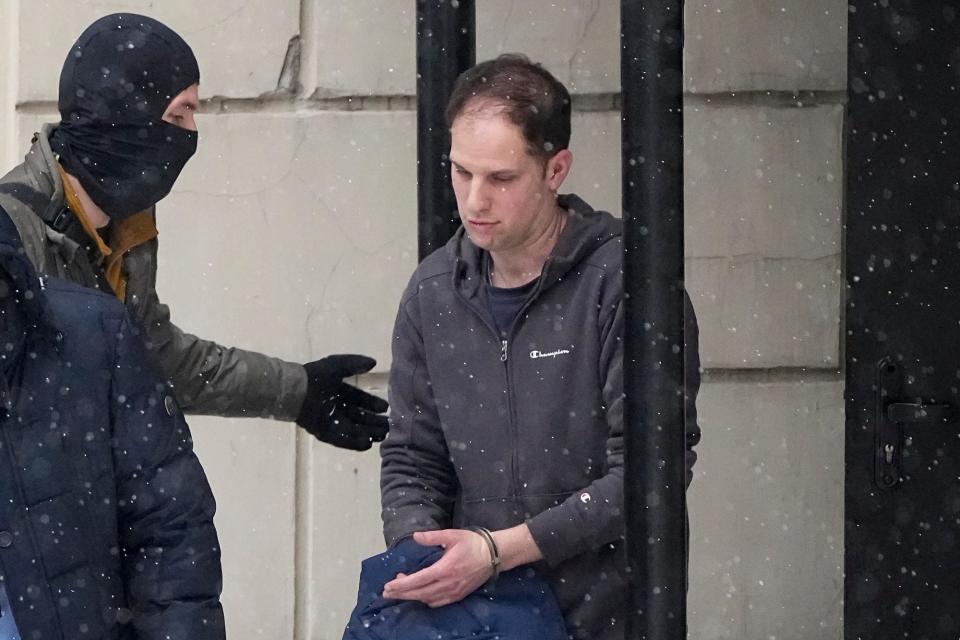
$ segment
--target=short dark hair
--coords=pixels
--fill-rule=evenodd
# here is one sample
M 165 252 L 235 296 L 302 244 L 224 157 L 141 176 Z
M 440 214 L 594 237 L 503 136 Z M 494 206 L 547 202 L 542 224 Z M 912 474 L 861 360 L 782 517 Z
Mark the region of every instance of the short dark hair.
M 565 86 L 540 64 L 531 62 L 524 54 L 501 54 L 494 59 L 480 63 L 460 75 L 453 88 L 445 113 L 447 126 L 452 127 L 454 120 L 466 111 L 472 111 L 471 104 L 478 101 L 477 112 L 489 103 L 495 105 L 514 124 L 520 128 L 532 156 L 546 160 L 569 146 L 571 127 L 571 97 Z

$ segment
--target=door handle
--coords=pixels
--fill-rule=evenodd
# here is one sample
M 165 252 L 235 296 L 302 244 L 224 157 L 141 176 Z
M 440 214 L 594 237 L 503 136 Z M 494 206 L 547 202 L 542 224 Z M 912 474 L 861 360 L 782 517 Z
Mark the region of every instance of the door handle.
M 947 404 L 930 404 L 893 402 L 887 405 L 886 415 L 888 420 L 899 423 L 928 423 L 949 422 L 951 418 L 951 406 Z
M 952 405 L 939 403 L 904 402 L 899 400 L 902 394 L 903 376 L 901 367 L 891 357 L 885 357 L 878 364 L 876 370 L 876 383 L 875 444 L 874 448 L 875 466 L 875 483 L 882 489 L 891 489 L 899 483 L 902 476 L 902 464 L 904 437 L 903 430 L 905 426 L 913 425 L 947 423 L 953 419 Z

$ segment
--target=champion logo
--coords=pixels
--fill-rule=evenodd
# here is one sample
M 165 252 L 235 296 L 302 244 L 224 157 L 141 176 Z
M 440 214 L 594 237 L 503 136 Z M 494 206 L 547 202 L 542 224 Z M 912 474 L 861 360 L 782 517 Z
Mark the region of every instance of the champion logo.
M 554 351 L 548 352 L 543 352 L 538 350 L 534 350 L 530 352 L 529 356 L 531 359 L 554 358 L 562 355 L 566 355 L 571 353 L 571 351 L 566 349 L 559 349 Z

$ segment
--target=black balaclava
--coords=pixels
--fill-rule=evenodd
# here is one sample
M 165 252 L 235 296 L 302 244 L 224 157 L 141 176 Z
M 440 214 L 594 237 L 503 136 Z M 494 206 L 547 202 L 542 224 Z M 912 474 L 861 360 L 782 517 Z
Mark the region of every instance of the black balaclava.
M 125 217 L 150 207 L 167 195 L 187 161 L 196 152 L 197 134 L 162 120 L 162 115 L 173 98 L 185 89 L 199 82 L 199 67 L 192 51 L 180 36 L 159 21 L 140 15 L 120 13 L 103 17 L 88 27 L 70 49 L 61 74 L 59 94 L 59 109 L 62 121 L 49 139 L 65 170 L 78 179 L 83 188 L 96 204 L 113 219 Z

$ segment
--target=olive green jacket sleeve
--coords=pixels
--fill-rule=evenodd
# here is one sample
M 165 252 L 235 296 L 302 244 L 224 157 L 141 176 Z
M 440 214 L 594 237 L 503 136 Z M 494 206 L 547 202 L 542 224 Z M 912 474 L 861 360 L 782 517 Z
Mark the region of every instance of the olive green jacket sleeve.
M 177 399 L 185 413 L 218 415 L 230 417 L 271 417 L 278 420 L 293 421 L 299 413 L 307 388 L 306 372 L 301 365 L 249 351 L 226 347 L 184 332 L 172 323 L 168 308 L 159 301 L 156 293 L 157 243 L 156 238 L 124 254 L 124 268 L 127 274 L 126 303 L 131 314 L 144 330 L 148 345 L 160 369 L 174 387 Z M 86 251 L 42 222 L 65 207 L 63 189 L 56 167 L 56 160 L 47 140 L 54 127 L 46 124 L 42 133 L 37 135 L 25 161 L 0 179 L 0 204 L 10 216 L 19 231 L 29 258 L 39 272 L 91 287 L 110 291 L 98 265 L 91 263 Z
M 131 313 L 144 330 L 148 348 L 154 355 L 160 368 L 172 384 L 178 401 L 185 413 L 216 415 L 231 417 L 267 417 L 284 421 L 295 421 L 306 395 L 307 381 L 304 366 L 254 352 L 223 346 L 185 332 L 172 323 L 168 307 L 159 301 L 156 291 L 156 273 L 157 239 L 147 242 L 124 255 L 124 266 L 128 277 L 126 303 Z

